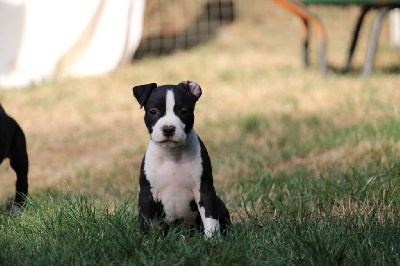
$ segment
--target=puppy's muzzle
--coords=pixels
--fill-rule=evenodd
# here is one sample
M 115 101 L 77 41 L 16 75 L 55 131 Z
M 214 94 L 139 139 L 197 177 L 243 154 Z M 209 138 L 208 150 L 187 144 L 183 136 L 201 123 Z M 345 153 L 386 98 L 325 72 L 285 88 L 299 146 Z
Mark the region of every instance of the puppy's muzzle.
M 165 137 L 170 137 L 174 135 L 175 133 L 175 131 L 176 127 L 172 125 L 164 125 L 162 128 L 162 132 Z

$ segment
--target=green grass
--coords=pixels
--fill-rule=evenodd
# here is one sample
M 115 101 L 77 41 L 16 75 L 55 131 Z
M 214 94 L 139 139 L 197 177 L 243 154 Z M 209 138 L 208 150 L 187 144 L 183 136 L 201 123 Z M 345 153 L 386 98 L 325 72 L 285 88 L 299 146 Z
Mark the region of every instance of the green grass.
M 146 144 L 139 144 L 132 149 L 125 147 L 116 154 L 113 167 L 100 172 L 87 168 L 76 167 L 74 175 L 75 179 L 67 179 L 60 189 L 34 189 L 22 216 L 10 218 L 6 212 L 0 213 L 0 265 L 140 265 L 337 265 L 373 264 L 392 265 L 400 263 L 400 168 L 397 144 L 399 140 L 400 120 L 396 112 L 387 111 L 384 117 L 341 123 L 336 120 L 348 114 L 290 114 L 272 115 L 257 113 L 226 117 L 222 116 L 215 120 L 200 123 L 198 132 L 202 137 L 211 154 L 218 193 L 226 202 L 235 222 L 221 241 L 206 241 L 201 233 L 189 236 L 180 228 L 176 228 L 165 237 L 155 229 L 147 238 L 139 231 L 137 221 L 137 177 L 139 162 Z M 334 157 L 325 162 L 324 155 L 333 153 Z M 92 136 L 104 139 L 99 133 Z M 374 181 L 367 183 L 372 177 L 376 177 Z
M 97 183 L 103 190 L 83 196 L 72 192 L 63 193 L 56 189 L 36 192 L 31 197 L 22 216 L 10 218 L 5 212 L 0 216 L 0 265 L 101 265 L 118 264 L 171 265 L 272 265 L 285 264 L 289 265 L 386 264 L 391 265 L 400 263 L 400 166 L 398 158 L 387 148 L 387 154 L 376 154 L 359 167 L 324 169 L 311 169 L 306 166 L 297 166 L 287 170 L 267 173 L 262 162 L 266 158 L 263 150 L 242 143 L 247 138 L 260 138 L 262 142 L 274 137 L 263 134 L 264 130 L 274 127 L 273 123 L 285 124 L 284 130 L 280 133 L 285 140 L 276 151 L 279 158 L 301 156 L 311 150 L 333 148 L 344 144 L 355 145 L 361 141 L 377 141 L 380 137 L 397 140 L 399 123 L 396 119 L 372 121 L 351 126 L 332 128 L 327 121 L 312 117 L 299 120 L 286 116 L 274 120 L 253 115 L 239 119 L 235 124 L 240 126 L 240 134 L 229 145 L 223 141 L 210 145 L 211 150 L 229 150 L 230 157 L 224 159 L 252 169 L 247 172 L 241 170 L 232 176 L 236 181 L 222 186 L 217 184 L 217 191 L 226 202 L 234 218 L 234 222 L 223 240 L 208 241 L 200 232 L 190 236 L 181 228 L 175 228 L 165 237 L 155 228 L 148 236 L 144 236 L 137 227 L 137 190 L 130 195 L 120 194 L 113 187 L 113 180 L 118 183 L 118 176 L 132 174 L 130 164 L 117 165 L 107 173 L 103 173 L 104 184 Z M 101 200 L 108 189 L 116 197 L 116 201 Z M 391 162 L 379 163 L 382 156 L 391 157 Z M 225 162 L 219 158 L 216 163 L 217 168 Z M 376 179 L 368 184 L 368 180 L 374 175 Z M 83 179 L 91 173 L 81 173 Z
M 0 216 L 0 265 L 105 265 L 114 264 L 177 265 L 251 265 L 302 264 L 306 265 L 363 264 L 399 264 L 400 240 L 399 216 L 400 198 L 400 164 L 394 164 L 380 172 L 378 179 L 367 185 L 367 179 L 376 169 L 367 167 L 364 171 L 332 172 L 319 176 L 303 169 L 295 169 L 291 172 L 268 175 L 260 173 L 228 187 L 221 194 L 227 199 L 232 191 L 238 193 L 238 197 L 231 197 L 228 203 L 234 216 L 239 217 L 222 240 L 213 241 L 205 240 L 202 234 L 187 235 L 182 228 L 176 228 L 164 237 L 155 229 L 146 237 L 138 230 L 136 200 L 132 199 L 118 204 L 109 202 L 95 203 L 91 198 L 53 191 L 33 195 L 22 216 L 10 218 L 5 214 Z

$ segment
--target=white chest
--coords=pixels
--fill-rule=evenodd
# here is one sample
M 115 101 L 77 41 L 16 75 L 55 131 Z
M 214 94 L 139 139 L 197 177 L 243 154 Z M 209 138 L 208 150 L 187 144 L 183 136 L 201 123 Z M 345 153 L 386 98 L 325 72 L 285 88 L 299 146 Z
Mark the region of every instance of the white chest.
M 166 221 L 170 222 L 176 219 L 183 219 L 188 222 L 193 223 L 197 213 L 191 209 L 191 201 L 199 202 L 200 193 L 200 182 L 202 171 L 202 162 L 200 154 L 200 146 L 196 137 L 183 148 L 168 149 L 156 145 L 151 142 L 146 153 L 144 169 L 147 179 L 151 186 L 151 190 L 154 200 L 163 204 Z

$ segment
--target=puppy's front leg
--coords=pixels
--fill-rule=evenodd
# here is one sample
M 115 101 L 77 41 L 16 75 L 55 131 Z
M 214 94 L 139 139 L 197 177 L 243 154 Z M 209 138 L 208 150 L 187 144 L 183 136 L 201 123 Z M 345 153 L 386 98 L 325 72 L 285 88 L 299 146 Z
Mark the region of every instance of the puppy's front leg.
M 221 237 L 220 230 L 220 224 L 218 218 L 218 210 L 216 202 L 216 195 L 213 187 L 208 189 L 207 193 L 200 193 L 200 200 L 198 203 L 200 215 L 204 226 L 204 231 L 206 238 L 210 238 L 214 235 Z
M 138 219 L 141 230 L 146 234 L 150 231 L 150 222 L 155 218 L 156 214 L 156 203 L 154 200 L 151 190 L 151 186 L 145 175 L 143 168 L 144 163 L 142 162 L 139 184 L 140 184 L 139 201 L 139 215 Z
M 139 195 L 139 216 L 138 218 L 140 227 L 142 231 L 146 234 L 150 231 L 150 221 L 154 219 L 154 215 L 152 215 L 152 209 L 154 209 L 153 205 L 155 204 L 151 194 L 150 189 L 145 188 L 141 188 Z

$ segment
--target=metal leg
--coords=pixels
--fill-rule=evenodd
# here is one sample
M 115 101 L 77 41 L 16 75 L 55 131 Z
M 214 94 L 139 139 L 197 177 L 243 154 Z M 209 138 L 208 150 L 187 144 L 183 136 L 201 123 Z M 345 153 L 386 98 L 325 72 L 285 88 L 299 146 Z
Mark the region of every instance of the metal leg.
M 367 78 L 370 74 L 372 70 L 373 66 L 376 49 L 378 40 L 378 37 L 382 22 L 385 17 L 388 13 L 393 7 L 385 7 L 381 8 L 373 24 L 372 32 L 371 33 L 370 42 L 367 53 L 366 60 L 363 71 L 362 76 L 363 79 Z
M 309 22 L 307 19 L 303 18 L 302 18 L 304 25 L 304 34 L 303 51 L 303 57 L 305 68 L 308 69 L 310 65 L 309 58 L 309 41 L 310 37 Z
M 318 25 L 318 27 L 316 27 L 320 45 L 319 54 L 318 59 L 319 57 L 319 63 L 320 71 L 323 77 L 327 77 L 327 73 L 326 54 L 326 38 L 325 33 L 319 21 L 318 24 L 315 24 L 316 26 Z
M 303 21 L 310 21 L 314 26 L 316 30 L 317 35 L 319 42 L 320 49 L 319 50 L 319 66 L 322 76 L 327 77 L 327 68 L 325 55 L 326 51 L 326 36 L 325 31 L 321 22 L 318 17 L 311 13 L 304 4 L 294 0 L 273 0 L 278 4 L 284 7 L 290 11 L 301 17 Z M 307 59 L 308 57 L 308 48 L 307 50 Z M 308 40 L 306 40 L 305 43 L 307 42 L 308 47 Z
M 351 63 L 353 55 L 358 39 L 359 34 L 364 18 L 366 14 L 371 8 L 371 6 L 363 6 L 355 27 L 353 33 L 353 37 L 349 51 L 345 66 L 342 68 L 341 73 L 347 73 L 350 68 Z

